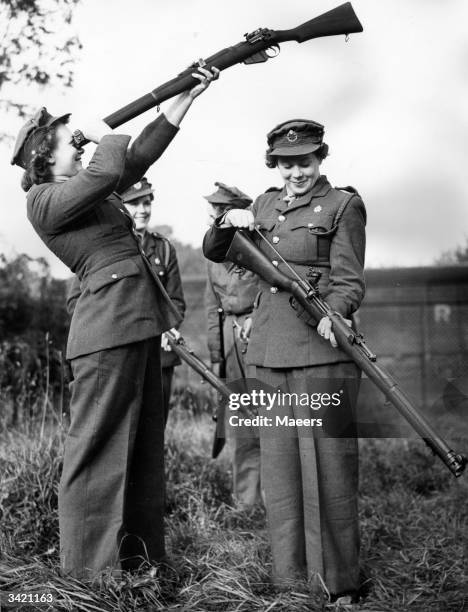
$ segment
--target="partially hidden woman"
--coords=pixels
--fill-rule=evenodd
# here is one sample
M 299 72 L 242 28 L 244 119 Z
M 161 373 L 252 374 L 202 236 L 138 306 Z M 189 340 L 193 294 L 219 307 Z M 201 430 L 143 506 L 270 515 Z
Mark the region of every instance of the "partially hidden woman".
M 82 168 L 82 152 L 67 124 L 69 116 L 53 117 L 43 108 L 25 124 L 18 136 L 12 162 L 24 169 L 22 185 L 27 192 L 27 216 L 41 239 L 80 279 L 81 291 L 71 321 L 67 349 L 73 376 L 70 411 L 71 423 L 67 438 L 59 494 L 60 555 L 63 571 L 78 577 L 92 577 L 107 568 L 134 570 L 145 561 L 152 563 L 165 560 L 163 523 L 164 517 L 163 410 L 159 345 L 161 334 L 178 323 L 180 316 L 144 255 L 131 218 L 124 207 L 120 195 L 143 176 L 147 170 L 161 155 L 177 133 L 179 124 L 194 100 L 219 73 L 201 69 L 193 75 L 201 82 L 175 99 L 167 111 L 149 124 L 129 148 L 130 136 L 113 132 L 104 122 L 97 122 L 77 135 L 96 143 L 97 147 L 88 167 Z
M 289 295 L 260 281 L 247 357 L 250 377 L 264 384 L 271 390 L 310 395 L 315 392 L 340 393 L 348 382 L 347 400 L 333 412 L 324 413 L 332 425 L 327 436 L 316 437 L 297 424 L 292 436 L 290 429 L 260 427 L 262 475 L 273 560 L 273 581 L 280 586 L 292 586 L 303 580 L 326 588 L 333 601 L 346 604 L 357 600 L 359 585 L 359 539 L 357 497 L 358 475 L 358 453 L 356 437 L 345 432 L 352 431 L 353 414 L 359 379 L 358 369 L 337 346 L 329 318 L 324 317 L 318 322 L 304 319 L 291 307 Z M 335 189 L 320 172 L 321 163 L 328 153 L 328 147 L 323 141 L 324 127 L 316 122 L 307 120 L 291 120 L 277 126 L 268 135 L 267 166 L 278 170 L 284 184 L 281 189 L 272 188 L 257 198 L 250 210 L 232 210 L 218 219 L 205 236 L 204 253 L 212 261 L 223 261 L 237 227 L 252 230 L 256 227 L 290 265 L 305 279 L 311 271 L 321 271 L 320 291 L 330 306 L 350 321 L 364 296 L 365 210 L 362 200 L 353 188 Z M 294 401 L 276 407 L 277 413 L 296 419 L 315 417 L 313 410 Z M 259 236 L 251 233 L 258 246 L 272 259 L 277 259 Z

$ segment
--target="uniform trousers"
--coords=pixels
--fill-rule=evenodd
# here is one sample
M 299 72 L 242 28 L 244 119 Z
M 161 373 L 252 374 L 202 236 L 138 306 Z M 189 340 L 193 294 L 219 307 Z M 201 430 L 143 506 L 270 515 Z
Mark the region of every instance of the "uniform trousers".
M 162 384 L 163 400 L 164 422 L 166 425 L 168 417 L 170 405 L 170 399 L 174 369 L 173 365 L 168 367 L 162 367 Z
M 71 386 L 70 427 L 65 445 L 64 463 L 59 491 L 59 517 L 62 570 L 77 577 L 92 576 L 107 568 L 121 567 L 128 570 L 136 569 L 144 560 L 156 562 L 162 560 L 165 554 L 163 525 L 164 513 L 164 419 L 160 367 L 160 336 L 86 355 L 71 360 L 73 379 Z
M 273 581 L 279 585 L 290 584 L 297 580 L 308 579 L 312 585 L 319 585 L 322 579 L 332 594 L 354 593 L 359 587 L 359 535 L 357 498 L 358 490 L 358 447 L 356 437 L 317 437 L 307 428 L 276 428 L 260 427 L 262 479 L 273 560 Z M 273 369 L 249 366 L 249 376 L 266 385 L 269 389 L 280 390 L 285 393 L 309 394 L 317 390 L 316 379 L 321 392 L 333 393 L 344 386 L 349 390 L 346 407 L 340 406 L 341 413 L 353 411 L 357 395 L 359 376 L 357 367 L 351 363 L 338 364 L 301 368 Z M 274 411 L 261 413 L 272 416 L 274 412 L 294 418 L 310 418 L 316 416 L 309 406 L 293 404 L 289 406 L 276 406 Z M 345 383 L 350 378 L 352 384 Z M 349 421 L 345 425 L 348 432 Z

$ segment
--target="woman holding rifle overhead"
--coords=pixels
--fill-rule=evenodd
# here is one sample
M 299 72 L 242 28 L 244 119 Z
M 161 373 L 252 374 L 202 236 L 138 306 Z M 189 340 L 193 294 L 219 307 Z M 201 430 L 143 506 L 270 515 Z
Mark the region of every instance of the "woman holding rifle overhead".
M 65 455 L 59 493 L 60 550 L 63 571 L 79 578 L 95 575 L 108 568 L 136 569 L 144 562 L 157 562 L 165 559 L 163 524 L 164 512 L 164 481 L 163 448 L 164 419 L 159 357 L 160 335 L 180 321 L 180 316 L 144 255 L 132 221 L 119 195 L 140 179 L 165 150 L 177 132 L 179 124 L 195 98 L 218 76 L 218 71 L 200 68 L 193 76 L 201 83 L 177 97 L 166 113 L 150 123 L 128 149 L 130 137 L 119 131 L 115 133 L 102 121 L 73 134 L 67 126 L 69 115 L 53 117 L 43 107 L 22 129 L 17 139 L 12 161 L 24 169 L 23 187 L 27 192 L 27 215 L 43 242 L 79 277 L 81 289 L 72 317 L 67 349 L 73 375 L 70 412 L 71 422 L 65 446 Z M 97 147 L 88 167 L 82 168 L 80 143 L 86 139 L 96 143 Z
M 261 280 L 247 356 L 248 376 L 257 380 L 269 391 L 282 391 L 273 410 L 261 414 L 281 417 L 270 427 L 260 427 L 262 474 L 273 559 L 273 580 L 279 587 L 297 587 L 297 581 L 309 580 L 313 588 L 326 586 L 332 600 L 345 605 L 357 601 L 359 585 L 359 538 L 357 501 L 358 453 L 353 414 L 360 376 L 358 368 L 337 345 L 327 316 L 318 321 L 305 320 L 291 307 L 289 296 Z M 204 238 L 204 253 L 212 261 L 223 261 L 236 228 L 258 229 L 263 236 L 252 234 L 262 252 L 277 260 L 264 238 L 275 247 L 281 257 L 303 278 L 315 272 L 321 272 L 320 292 L 332 308 L 350 320 L 364 297 L 365 210 L 362 200 L 353 188 L 335 189 L 320 172 L 320 167 L 329 150 L 323 140 L 324 126 L 310 120 L 291 120 L 276 126 L 268 135 L 267 166 L 278 170 L 284 184 L 281 189 L 271 189 L 257 198 L 250 210 L 232 210 L 217 220 Z M 327 400 L 320 406 L 299 402 L 296 398 L 309 397 L 318 392 Z M 320 416 L 324 427 L 314 428 L 300 424 Z M 293 426 L 276 425 L 285 415 Z M 335 406 L 330 406 L 330 397 L 336 397 Z

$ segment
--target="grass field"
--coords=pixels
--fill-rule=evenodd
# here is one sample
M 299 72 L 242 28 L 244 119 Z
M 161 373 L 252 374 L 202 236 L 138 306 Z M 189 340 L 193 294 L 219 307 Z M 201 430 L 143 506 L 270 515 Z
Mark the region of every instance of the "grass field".
M 14 430 L 7 427 L 8 401 L 3 400 L 0 436 L 0 466 L 1 478 L 0 587 L 4 601 L 7 592 L 51 593 L 55 600 L 52 606 L 43 605 L 37 609 L 92 612 L 101 611 L 148 611 L 157 610 L 201 612 L 220 611 L 252 612 L 328 610 L 326 593 L 321 597 L 306 592 L 277 592 L 269 584 L 270 557 L 264 513 L 261 507 L 248 512 L 234 508 L 231 501 L 229 459 L 225 451 L 216 462 L 210 459 L 212 421 L 203 409 L 209 394 L 186 390 L 175 403 L 168 426 L 166 464 L 167 476 L 167 506 L 166 537 L 173 568 L 147 567 L 139 575 L 105 576 L 93 582 L 83 582 L 59 576 L 58 567 L 57 492 L 65 427 L 56 419 L 43 418 L 42 407 L 48 415 L 48 407 L 41 402 L 32 420 L 21 420 Z M 400 440 L 361 440 L 360 508 L 361 518 L 363 595 L 359 610 L 374 611 L 461 612 L 468 609 L 467 571 L 468 531 L 468 489 L 466 476 L 457 480 L 429 453 L 421 442 Z M 15 609 L 32 610 L 37 608 L 24 606 Z

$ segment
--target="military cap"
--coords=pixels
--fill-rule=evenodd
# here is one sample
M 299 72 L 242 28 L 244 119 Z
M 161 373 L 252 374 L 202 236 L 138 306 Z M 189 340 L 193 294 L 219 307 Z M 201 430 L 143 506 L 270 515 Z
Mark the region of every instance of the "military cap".
M 153 199 L 152 195 L 154 191 L 151 184 L 145 176 L 141 180 L 133 185 L 127 190 L 122 194 L 123 202 L 128 203 L 138 198 L 143 197 L 147 195 L 151 195 L 151 199 Z
M 70 113 L 57 117 L 52 116 L 44 106 L 36 112 L 34 116 L 27 121 L 20 130 L 15 143 L 11 164 L 20 166 L 25 170 L 31 158 L 46 136 L 48 128 L 58 122 L 67 123 Z
M 304 155 L 318 150 L 323 145 L 324 126 L 314 121 L 301 119 L 294 119 L 282 123 L 277 126 L 267 134 L 267 140 L 268 146 L 267 155 L 286 156 L 291 156 Z
M 218 188 L 215 192 L 210 195 L 203 197 L 214 206 L 222 206 L 231 205 L 240 208 L 247 208 L 253 201 L 251 198 L 236 187 L 227 186 L 226 184 L 218 181 L 214 183 Z

